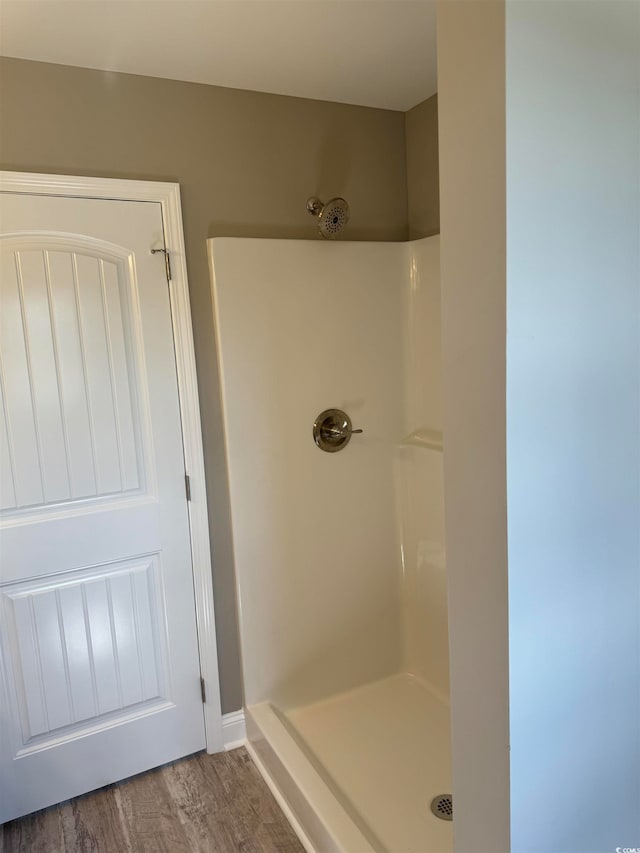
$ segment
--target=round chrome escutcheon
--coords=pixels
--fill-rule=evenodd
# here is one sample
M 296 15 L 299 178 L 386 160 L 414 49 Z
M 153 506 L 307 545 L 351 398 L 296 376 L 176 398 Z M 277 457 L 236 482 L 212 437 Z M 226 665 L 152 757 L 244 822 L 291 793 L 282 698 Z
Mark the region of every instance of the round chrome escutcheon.
M 344 411 L 334 408 L 325 410 L 318 415 L 313 426 L 313 435 L 316 445 L 325 452 L 333 453 L 343 449 L 349 442 L 353 433 L 361 433 L 362 429 L 354 430 L 350 418 Z

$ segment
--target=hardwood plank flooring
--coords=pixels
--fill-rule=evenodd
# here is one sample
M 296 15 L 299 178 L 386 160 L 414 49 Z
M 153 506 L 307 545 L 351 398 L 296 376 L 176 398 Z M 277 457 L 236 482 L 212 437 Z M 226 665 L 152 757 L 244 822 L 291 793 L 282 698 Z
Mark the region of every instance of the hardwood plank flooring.
M 0 853 L 304 853 L 303 848 L 244 748 L 211 756 L 201 753 L 48 809 L 0 826 Z

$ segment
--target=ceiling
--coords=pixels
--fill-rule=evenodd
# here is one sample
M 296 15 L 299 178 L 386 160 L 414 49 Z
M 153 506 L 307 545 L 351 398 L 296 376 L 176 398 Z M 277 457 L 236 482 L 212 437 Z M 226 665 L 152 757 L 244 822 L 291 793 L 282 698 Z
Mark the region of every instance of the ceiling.
M 436 92 L 435 0 L 2 0 L 0 7 L 0 51 L 2 55 L 90 68 L 123 72 L 405 111 Z

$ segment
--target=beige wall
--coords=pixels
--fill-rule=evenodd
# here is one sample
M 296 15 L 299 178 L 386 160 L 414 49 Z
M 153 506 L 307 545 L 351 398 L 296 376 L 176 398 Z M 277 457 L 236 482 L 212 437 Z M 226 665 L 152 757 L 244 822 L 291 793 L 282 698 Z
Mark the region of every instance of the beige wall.
M 193 84 L 11 59 L 0 59 L 0 169 L 174 181 L 181 185 L 208 482 L 223 709 L 226 713 L 242 705 L 237 635 L 235 594 L 211 304 L 205 238 L 224 235 L 263 237 L 315 238 L 316 230 L 304 207 L 308 195 L 344 195 L 351 205 L 352 219 L 346 236 L 356 240 L 402 240 L 407 238 L 407 207 L 404 118 L 401 113 Z
M 506 853 L 509 849 L 509 730 L 507 588 L 506 449 L 506 258 L 505 37 L 504 0 L 439 0 L 438 11 L 439 144 L 442 199 L 441 242 L 445 504 L 451 683 L 453 792 L 456 802 L 455 853 Z
M 438 132 L 438 99 L 436 94 L 406 112 L 405 117 L 407 177 L 408 222 L 410 239 L 416 239 L 439 233 L 440 229 Z

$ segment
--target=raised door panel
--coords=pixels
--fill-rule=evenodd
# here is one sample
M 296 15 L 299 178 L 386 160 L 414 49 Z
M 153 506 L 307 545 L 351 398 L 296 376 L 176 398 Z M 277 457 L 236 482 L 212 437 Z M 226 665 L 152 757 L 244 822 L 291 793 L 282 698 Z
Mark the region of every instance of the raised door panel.
M 0 282 L 0 389 L 2 404 L 0 449 L 9 475 L 2 478 L 1 504 L 4 515 L 50 506 L 139 492 L 145 485 L 143 405 L 140 395 L 145 391 L 138 364 L 140 341 L 136 339 L 137 292 L 133 259 L 127 252 L 95 241 L 41 236 L 2 239 Z
M 113 564 L 73 571 L 55 577 L 4 586 L 0 591 L 2 619 L 0 630 L 0 652 L 5 664 L 12 723 L 14 757 L 46 748 L 66 738 L 77 738 L 92 730 L 120 724 L 132 714 L 150 713 L 171 704 L 166 652 L 167 644 L 159 555 L 154 554 Z

